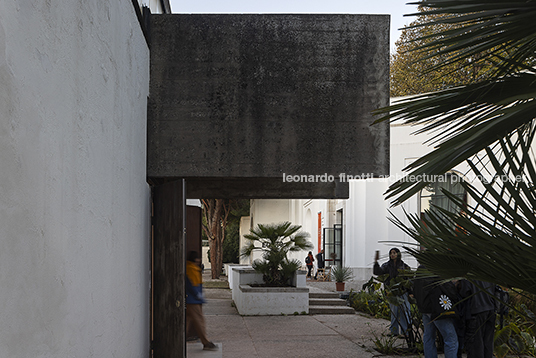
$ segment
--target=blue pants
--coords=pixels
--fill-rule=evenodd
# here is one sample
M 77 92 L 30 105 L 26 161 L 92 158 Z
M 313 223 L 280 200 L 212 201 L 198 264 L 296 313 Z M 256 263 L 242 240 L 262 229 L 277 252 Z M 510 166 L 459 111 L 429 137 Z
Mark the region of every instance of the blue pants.
M 426 358 L 437 358 L 436 337 L 437 329 L 441 333 L 444 343 L 444 350 L 445 358 L 456 358 L 458 349 L 458 339 L 454 319 L 450 318 L 437 319 L 432 321 L 431 314 L 423 314 L 422 318 L 424 327 L 424 334 L 423 338 L 424 352 Z
M 390 303 L 391 315 L 391 324 L 390 328 L 391 334 L 396 335 L 400 334 L 405 334 L 408 328 L 409 322 L 411 320 L 411 316 L 410 305 L 408 299 L 408 295 L 406 292 L 402 297 L 404 301 L 401 305 L 395 305 Z

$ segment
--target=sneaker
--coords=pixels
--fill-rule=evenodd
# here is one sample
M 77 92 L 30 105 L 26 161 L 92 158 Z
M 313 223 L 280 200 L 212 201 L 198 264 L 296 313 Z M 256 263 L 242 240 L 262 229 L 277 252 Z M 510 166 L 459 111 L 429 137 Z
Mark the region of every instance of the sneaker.
M 187 343 L 188 342 L 191 342 L 199 340 L 199 337 L 197 336 L 190 336 L 186 338 Z
M 212 342 L 210 342 L 205 345 L 204 344 L 203 350 L 209 350 L 214 351 L 219 349 L 217 345 Z

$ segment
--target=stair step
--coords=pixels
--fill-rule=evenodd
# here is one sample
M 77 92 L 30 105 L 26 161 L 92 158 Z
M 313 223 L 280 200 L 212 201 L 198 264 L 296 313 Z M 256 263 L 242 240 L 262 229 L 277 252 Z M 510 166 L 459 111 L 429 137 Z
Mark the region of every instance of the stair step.
M 350 314 L 355 314 L 355 310 L 353 308 L 346 305 L 346 300 L 339 297 L 345 292 L 309 292 L 309 314 L 317 315 Z
M 310 292 L 309 294 L 309 298 L 332 298 L 332 299 L 335 298 L 339 299 L 340 297 L 340 293 L 332 292 Z
M 310 305 L 309 308 L 309 314 L 315 315 L 316 314 L 322 314 L 326 315 L 331 314 L 354 314 L 356 313 L 354 309 L 350 307 L 346 306 L 314 306 Z
M 346 301 L 338 298 L 309 298 L 309 305 L 312 306 L 346 306 Z

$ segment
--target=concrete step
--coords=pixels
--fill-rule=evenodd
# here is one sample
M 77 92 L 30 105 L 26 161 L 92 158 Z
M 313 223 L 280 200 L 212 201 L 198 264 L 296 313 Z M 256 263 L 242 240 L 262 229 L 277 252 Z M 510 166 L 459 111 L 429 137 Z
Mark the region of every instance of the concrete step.
M 346 306 L 346 301 L 338 298 L 311 298 L 310 296 L 309 301 L 309 305 L 312 306 Z
M 309 292 L 309 314 L 323 314 L 327 315 L 338 314 L 355 314 L 355 310 L 353 308 L 346 306 L 346 300 L 339 298 L 343 292 L 314 292 L 316 293 Z
M 340 297 L 340 293 L 332 292 L 310 292 L 309 294 L 309 298 L 323 298 L 327 299 L 329 298 L 333 299 L 334 298 L 339 299 Z
M 312 315 L 318 315 L 322 314 L 326 315 L 341 314 L 354 314 L 356 313 L 354 309 L 350 307 L 346 306 L 316 306 L 310 305 L 309 308 L 309 314 Z

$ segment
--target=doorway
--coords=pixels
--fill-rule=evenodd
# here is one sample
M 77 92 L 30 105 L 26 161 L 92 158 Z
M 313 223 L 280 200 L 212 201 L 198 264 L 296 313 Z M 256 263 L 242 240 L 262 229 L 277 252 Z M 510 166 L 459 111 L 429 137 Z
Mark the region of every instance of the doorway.
M 342 256 L 343 252 L 342 241 L 342 224 L 335 224 L 330 228 L 324 228 L 323 232 L 324 240 L 324 249 L 326 265 L 335 265 L 341 267 L 342 265 Z

